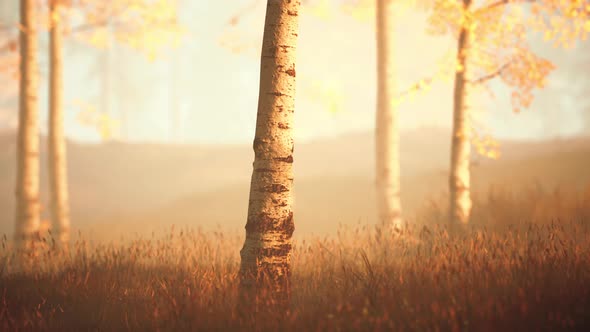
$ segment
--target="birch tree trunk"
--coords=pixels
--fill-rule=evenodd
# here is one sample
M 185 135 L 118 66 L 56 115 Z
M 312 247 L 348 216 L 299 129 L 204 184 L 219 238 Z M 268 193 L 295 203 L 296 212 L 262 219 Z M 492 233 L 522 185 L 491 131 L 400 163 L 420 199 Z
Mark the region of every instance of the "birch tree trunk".
M 111 42 L 110 29 L 107 22 L 107 37 L 106 35 L 107 43 L 106 47 L 103 51 L 101 58 L 102 78 L 101 83 L 101 111 L 106 115 L 112 116 L 111 111 L 111 46 L 112 48 Z
M 135 91 L 132 80 L 129 78 L 129 74 L 126 65 L 128 58 L 122 53 L 120 49 L 113 44 L 109 50 L 111 59 L 114 59 L 112 67 L 114 73 L 116 73 L 112 84 L 114 93 L 108 92 L 109 98 L 112 94 L 116 107 L 111 110 L 111 115 L 114 119 L 117 113 L 119 124 L 117 129 L 118 135 L 118 139 L 121 141 L 128 141 L 130 137 L 130 133 L 129 122 L 131 106 L 133 102 Z
M 268 0 L 267 4 L 261 58 L 259 97 L 255 137 L 253 144 L 255 156 L 251 181 L 245 241 L 241 250 L 240 291 L 242 299 L 249 303 L 254 299 L 258 305 L 284 305 L 290 302 L 290 267 L 292 244 L 291 239 L 294 229 L 292 202 L 293 170 L 292 166 L 294 145 L 292 134 L 294 112 L 296 47 L 298 34 L 298 18 L 300 6 L 300 0 Z
M 40 221 L 39 196 L 39 148 L 38 115 L 37 38 L 36 5 L 35 0 L 20 0 L 20 55 L 21 59 L 20 66 L 19 117 L 17 147 L 16 210 L 15 241 L 18 248 L 27 249 L 33 242 L 38 232 Z
M 395 96 L 394 49 L 394 5 L 392 0 L 376 0 L 376 29 L 377 51 L 377 99 L 376 122 L 376 169 L 377 205 L 380 221 L 389 226 L 401 226 L 400 173 L 399 148 L 399 136 L 396 110 L 393 104 Z
M 50 76 L 49 81 L 49 174 L 50 196 L 50 205 L 52 220 L 57 238 L 57 244 L 66 249 L 69 241 L 70 224 L 68 194 L 66 145 L 63 126 L 63 38 L 61 28 L 61 22 L 59 18 L 59 0 L 51 0 L 50 5 L 50 65 L 49 72 Z
M 177 50 L 173 50 L 173 55 L 171 59 L 170 66 L 170 91 L 169 89 L 170 107 L 169 113 L 170 119 L 170 126 L 169 128 L 170 132 L 170 136 L 169 138 L 171 142 L 177 142 L 179 137 L 179 114 L 180 116 L 179 107 L 178 82 L 178 70 L 180 58 L 179 58 Z
M 469 107 L 468 103 L 470 95 L 468 57 L 471 37 L 468 27 L 463 27 L 460 31 L 457 50 L 458 68 L 455 73 L 454 92 L 453 119 L 453 124 L 451 148 L 451 166 L 449 182 L 450 188 L 450 217 L 451 227 L 457 227 L 468 223 L 472 204 L 470 194 L 470 173 L 471 127 L 469 119 Z M 468 10 L 472 0 L 463 0 L 465 10 Z

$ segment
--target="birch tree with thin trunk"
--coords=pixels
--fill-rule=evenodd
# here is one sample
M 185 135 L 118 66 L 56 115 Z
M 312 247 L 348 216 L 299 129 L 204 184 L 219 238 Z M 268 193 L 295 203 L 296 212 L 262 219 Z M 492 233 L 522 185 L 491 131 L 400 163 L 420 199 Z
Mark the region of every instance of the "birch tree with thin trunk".
M 379 216 L 382 223 L 391 226 L 401 226 L 400 171 L 398 121 L 394 101 L 396 89 L 395 79 L 394 48 L 394 0 L 377 0 L 375 9 L 376 13 L 377 68 L 377 100 L 375 141 L 376 147 L 376 170 L 377 204 Z
M 30 247 L 38 232 L 40 221 L 39 192 L 39 150 L 38 103 L 37 50 L 36 0 L 20 0 L 20 81 L 19 104 L 19 118 L 17 144 L 16 209 L 15 241 L 17 246 L 22 249 L 26 249 Z
M 488 137 L 481 140 L 472 119 L 476 110 L 474 103 L 486 96 L 482 92 L 492 92 L 488 83 L 497 78 L 511 90 L 511 99 L 514 111 L 529 107 L 533 99 L 533 90 L 544 88 L 547 76 L 555 68 L 551 62 L 536 55 L 530 48 L 527 35 L 529 31 L 542 31 L 550 39 L 558 35 L 559 42 L 569 42 L 584 35 L 581 29 L 588 16 L 580 13 L 568 14 L 572 11 L 571 4 L 557 0 L 547 0 L 531 3 L 532 10 L 528 11 L 523 10 L 524 1 L 484 0 L 476 4 L 471 0 L 433 0 L 430 6 L 432 13 L 429 18 L 429 30 L 432 34 L 451 35 L 456 40 L 457 50 L 449 76 L 454 78 L 453 115 L 449 184 L 450 207 L 449 222 L 452 229 L 469 223 L 472 204 L 470 193 L 470 158 L 472 149 L 492 159 L 498 158 L 497 143 Z M 418 89 L 424 89 L 437 78 L 433 77 L 426 80 L 427 84 L 417 84 Z M 443 78 L 448 77 L 445 69 L 438 74 Z
M 62 22 L 60 16 L 60 0 L 50 0 L 50 11 L 49 52 L 49 138 L 49 173 L 50 199 L 50 209 L 54 232 L 57 237 L 57 244 L 63 248 L 67 248 L 69 242 L 70 226 L 67 167 L 66 143 L 64 134 L 63 113 L 63 39 Z
M 109 22 L 106 25 L 106 44 L 104 50 L 102 50 L 101 59 L 101 110 L 103 114 L 107 115 L 112 116 L 111 111 L 111 52 L 112 54 L 111 32 Z
M 261 59 L 259 97 L 255 136 L 253 146 L 255 156 L 251 181 L 245 241 L 240 253 L 241 257 L 240 276 L 240 293 L 244 306 L 253 301 L 259 305 L 280 304 L 288 304 L 290 299 L 290 288 L 292 237 L 294 226 L 292 204 L 293 174 L 293 153 L 294 149 L 293 128 L 295 89 L 295 70 L 300 0 L 267 0 Z
M 176 50 L 172 50 L 171 60 L 169 64 L 170 83 L 169 90 L 170 113 L 169 114 L 170 125 L 169 126 L 170 136 L 169 138 L 171 142 L 178 142 L 180 131 L 180 99 L 178 91 L 179 67 L 180 67 L 179 62 L 181 58 L 179 56 L 179 52 Z
M 469 117 L 468 98 L 469 94 L 468 73 L 469 64 L 467 63 L 471 34 L 470 28 L 463 26 L 460 28 L 457 46 L 457 68 L 455 73 L 453 103 L 453 120 L 451 150 L 449 186 L 450 190 L 450 215 L 451 225 L 465 224 L 468 222 L 472 204 L 470 194 L 470 157 L 471 147 L 470 140 L 471 138 Z M 463 0 L 464 9 L 468 11 L 471 4 L 471 0 Z

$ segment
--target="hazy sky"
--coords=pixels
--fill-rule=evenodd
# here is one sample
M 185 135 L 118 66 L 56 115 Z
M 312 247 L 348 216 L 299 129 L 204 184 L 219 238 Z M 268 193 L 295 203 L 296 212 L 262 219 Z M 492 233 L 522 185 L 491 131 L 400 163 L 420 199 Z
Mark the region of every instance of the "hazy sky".
M 180 20 L 191 29 L 179 52 L 179 94 L 183 112 L 183 141 L 207 143 L 249 143 L 253 140 L 257 102 L 260 48 L 264 21 L 264 2 L 248 11 L 238 25 L 232 27 L 227 24 L 232 15 L 250 4 L 253 0 L 185 1 Z M 319 18 L 304 10 L 300 23 L 297 68 L 298 83 L 295 131 L 296 139 L 303 140 L 355 131 L 373 130 L 374 124 L 375 100 L 375 43 L 373 22 L 360 22 L 335 9 L 329 18 Z M 152 141 L 167 140 L 169 131 L 169 110 L 170 66 L 166 57 L 152 63 L 124 48 L 116 48 L 113 69 L 113 112 L 118 115 L 120 104 L 127 109 L 129 140 Z M 507 91 L 495 83 L 496 100 L 486 103 L 481 112 L 481 122 L 498 138 L 541 138 L 559 135 L 574 135 L 583 132 L 580 112 L 573 100 L 564 96 L 558 99 L 557 87 L 566 83 L 564 76 L 553 73 L 548 87 L 530 109 L 516 115 L 511 112 Z M 455 47 L 451 39 L 427 36 L 424 32 L 425 16 L 408 12 L 398 19 L 396 63 L 398 67 L 398 85 L 402 91 L 420 78 L 428 77 L 435 69 L 437 60 Z M 70 42 L 66 62 L 67 135 L 71 138 L 81 140 L 96 140 L 99 136 L 92 129 L 81 126 L 76 120 L 77 109 L 71 103 L 75 100 L 81 100 L 98 105 L 100 81 L 97 51 Z M 435 85 L 433 89 L 400 107 L 400 125 L 404 130 L 425 126 L 449 127 L 451 122 L 452 90 L 449 82 Z M 538 44 L 541 54 L 548 56 L 559 65 L 572 60 L 576 51 L 555 50 Z M 41 84 L 41 114 L 46 119 L 47 102 L 46 84 Z M 221 41 L 244 49 L 239 53 L 234 53 L 227 47 L 221 47 Z M 46 37 L 41 36 L 41 50 L 46 46 Z M 47 65 L 42 58 L 41 66 Z

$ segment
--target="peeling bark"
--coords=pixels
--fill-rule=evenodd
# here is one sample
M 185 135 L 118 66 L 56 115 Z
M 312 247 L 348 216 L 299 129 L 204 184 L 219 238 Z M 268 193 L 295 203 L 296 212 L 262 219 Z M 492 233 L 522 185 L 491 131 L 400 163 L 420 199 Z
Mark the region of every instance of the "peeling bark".
M 61 28 L 61 21 L 58 19 L 51 19 L 51 13 L 59 13 L 59 0 L 51 0 L 50 5 L 50 17 L 51 23 L 50 30 L 49 107 L 49 169 L 50 203 L 51 215 L 54 228 L 57 239 L 56 243 L 64 248 L 68 247 L 70 232 L 70 224 L 68 190 L 66 144 L 64 135 L 63 120 L 63 38 Z
M 450 201 L 450 223 L 452 228 L 468 223 L 472 204 L 470 194 L 470 154 L 471 146 L 470 142 L 471 134 L 471 129 L 469 119 L 469 107 L 470 87 L 468 83 L 469 79 L 469 66 L 468 61 L 471 36 L 468 29 L 465 27 L 460 30 L 458 41 L 457 51 L 458 67 L 462 69 L 455 72 L 454 93 L 453 118 L 453 124 L 451 148 L 451 163 L 449 183 Z M 467 10 L 471 4 L 471 0 L 463 0 L 464 5 Z
M 393 104 L 395 96 L 394 49 L 394 25 L 392 19 L 394 15 L 394 5 L 392 0 L 377 0 L 376 7 L 377 72 L 377 81 L 376 140 L 376 170 L 377 204 L 378 211 L 381 222 L 388 226 L 400 226 L 402 222 L 401 215 L 400 181 L 399 146 L 399 136 L 396 110 Z
M 20 19 L 21 23 L 20 36 L 20 54 L 21 58 L 20 67 L 19 116 L 17 151 L 16 208 L 15 242 L 18 248 L 25 249 L 29 248 L 38 233 L 40 221 L 39 194 L 39 149 L 38 116 L 38 95 L 37 89 L 38 85 L 37 68 L 37 37 L 36 4 L 35 0 L 20 0 Z
M 293 172 L 293 156 L 294 144 L 292 135 L 294 108 L 296 47 L 300 2 L 296 0 L 268 0 L 261 56 L 260 83 L 256 130 L 253 146 L 255 156 L 251 181 L 245 243 L 241 249 L 240 290 L 242 299 L 249 305 L 256 302 L 256 308 L 275 306 L 283 307 L 290 302 L 290 284 L 291 238 L 294 231 L 292 204 Z

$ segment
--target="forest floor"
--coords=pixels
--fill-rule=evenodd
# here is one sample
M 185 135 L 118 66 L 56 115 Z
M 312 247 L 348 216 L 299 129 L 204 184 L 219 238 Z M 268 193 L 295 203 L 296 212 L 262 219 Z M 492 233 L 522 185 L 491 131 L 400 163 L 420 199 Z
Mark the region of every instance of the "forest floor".
M 293 254 L 292 299 L 290 312 L 271 311 L 258 315 L 244 315 L 237 305 L 237 276 L 243 233 L 227 233 L 173 228 L 165 235 L 94 245 L 78 236 L 68 257 L 48 250 L 31 259 L 30 266 L 16 273 L 7 241 L 3 242 L 0 282 L 0 330 L 105 331 L 188 331 L 195 330 L 251 331 L 518 331 L 557 330 L 590 331 L 590 190 L 583 192 L 525 192 L 514 194 L 497 191 L 475 201 L 473 224 L 462 235 L 449 235 L 444 226 L 434 223 L 415 224 L 387 237 L 382 236 L 372 227 L 365 225 L 341 230 L 332 236 L 309 238 L 296 241 Z M 437 222 L 444 219 L 444 208 L 434 205 L 422 214 L 426 220 Z M 543 220 L 542 213 L 553 214 L 557 212 L 563 217 Z

